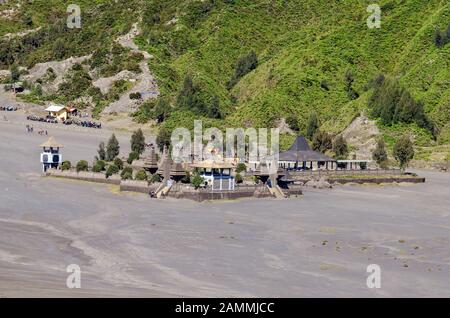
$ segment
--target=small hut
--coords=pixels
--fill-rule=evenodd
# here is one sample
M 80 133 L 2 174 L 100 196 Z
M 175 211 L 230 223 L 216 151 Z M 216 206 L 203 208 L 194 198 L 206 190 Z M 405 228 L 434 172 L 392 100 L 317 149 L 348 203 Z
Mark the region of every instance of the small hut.
M 199 170 L 199 174 L 203 177 L 207 185 L 212 187 L 212 190 L 225 191 L 231 191 L 235 189 L 235 178 L 231 174 L 232 169 L 234 168 L 234 164 L 223 161 L 206 160 L 201 162 L 195 163 L 190 166 L 193 168 Z
M 43 166 L 43 172 L 45 172 L 50 168 L 58 168 L 59 166 L 62 162 L 62 156 L 60 153 L 60 148 L 63 148 L 63 145 L 57 142 L 54 137 L 50 137 L 48 140 L 39 146 L 43 148 L 43 152 L 41 154 L 41 162 Z

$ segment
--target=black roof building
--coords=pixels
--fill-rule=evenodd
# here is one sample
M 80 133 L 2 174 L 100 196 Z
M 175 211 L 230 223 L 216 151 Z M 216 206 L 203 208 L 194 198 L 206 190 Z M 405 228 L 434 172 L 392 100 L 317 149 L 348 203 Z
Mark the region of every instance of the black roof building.
M 336 160 L 321 153 L 312 150 L 309 145 L 306 139 L 302 136 L 298 136 L 292 146 L 286 151 L 279 154 L 278 161 L 299 162 L 336 162 Z

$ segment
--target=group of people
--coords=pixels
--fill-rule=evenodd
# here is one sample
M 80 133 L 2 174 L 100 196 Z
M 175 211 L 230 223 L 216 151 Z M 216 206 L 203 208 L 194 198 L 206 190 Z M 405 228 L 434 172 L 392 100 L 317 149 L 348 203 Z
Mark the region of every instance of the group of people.
M 17 107 L 9 106 L 0 106 L 0 111 L 17 111 L 18 109 Z
M 58 122 L 55 118 L 49 117 L 42 117 L 34 115 L 29 115 L 25 118 L 27 118 L 27 120 L 34 121 L 50 123 L 58 123 Z
M 71 125 L 73 124 L 79 126 L 91 128 L 101 129 L 102 127 L 101 123 L 97 123 L 92 121 L 82 121 L 70 119 L 68 119 L 62 122 L 66 125 Z
M 34 131 L 34 127 L 30 125 L 26 125 L 26 132 L 29 133 L 33 133 Z M 38 134 L 43 136 L 45 135 L 46 136 L 48 135 L 48 131 L 46 130 L 40 130 L 39 129 Z

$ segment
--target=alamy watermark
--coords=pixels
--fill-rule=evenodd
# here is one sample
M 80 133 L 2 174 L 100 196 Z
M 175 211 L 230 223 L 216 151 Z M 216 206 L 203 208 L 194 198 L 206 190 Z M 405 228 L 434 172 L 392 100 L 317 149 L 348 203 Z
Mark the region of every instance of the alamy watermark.
M 74 4 L 70 4 L 67 8 L 67 13 L 69 14 L 67 18 L 67 27 L 70 29 L 79 28 L 77 29 L 81 28 L 81 9 L 78 5 Z
M 379 265 L 375 264 L 370 264 L 367 268 L 367 273 L 371 273 L 370 274 L 367 278 L 366 283 L 368 288 L 373 289 L 380 289 L 381 287 L 381 268 Z
M 269 128 L 227 128 L 225 132 L 225 139 L 222 130 L 214 127 L 203 130 L 203 125 L 201 120 L 194 120 L 193 138 L 189 129 L 185 128 L 177 128 L 172 132 L 171 139 L 172 148 L 171 152 L 171 156 L 174 162 L 179 163 L 190 163 L 208 160 L 217 161 L 255 162 L 264 163 L 260 169 L 267 169 L 269 173 L 275 173 L 278 169 L 279 147 L 279 128 L 270 128 L 270 146 L 269 143 Z
M 377 29 L 381 28 L 381 16 L 382 12 L 380 6 L 377 4 L 372 4 L 367 7 L 367 12 L 372 14 L 367 18 L 367 27 L 370 29 L 379 28 Z
M 72 289 L 77 288 L 75 289 L 80 289 L 81 287 L 81 270 L 80 266 L 75 264 L 72 264 L 68 266 L 67 265 L 66 272 L 71 274 L 66 278 L 66 284 L 67 288 Z

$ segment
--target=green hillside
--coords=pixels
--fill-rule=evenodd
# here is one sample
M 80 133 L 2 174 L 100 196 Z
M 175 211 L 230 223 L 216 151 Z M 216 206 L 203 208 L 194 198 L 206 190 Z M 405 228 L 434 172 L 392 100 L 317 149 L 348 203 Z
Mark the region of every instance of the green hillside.
M 447 152 L 450 140 L 450 44 L 439 47 L 433 42 L 436 28 L 444 33 L 450 21 L 450 3 L 444 0 L 387 0 L 379 1 L 382 10 L 381 29 L 369 29 L 365 23 L 369 15 L 365 8 L 374 1 L 286 0 L 206 0 L 90 1 L 79 1 L 83 12 L 83 29 L 67 31 L 57 27 L 64 17 L 65 7 L 64 1 L 30 1 L 10 1 L 0 9 L 22 2 L 22 13 L 13 20 L 0 19 L 0 34 L 29 29 L 29 16 L 32 20 L 32 28 L 43 26 L 44 30 L 38 31 L 39 44 L 32 41 L 37 35 L 27 36 L 23 39 L 4 42 L 0 50 L 0 68 L 6 68 L 13 63 L 30 66 L 38 62 L 88 54 L 113 42 L 114 38 L 127 32 L 133 23 L 142 17 L 141 34 L 134 42 L 154 56 L 150 61 L 150 68 L 156 76 L 164 99 L 170 105 L 170 114 L 164 113 L 164 125 L 170 129 L 179 125 L 191 127 L 193 118 L 204 118 L 207 125 L 226 126 L 274 126 L 282 117 L 297 121 L 301 132 L 305 132 L 309 114 L 316 111 L 323 130 L 339 134 L 361 111 L 369 115 L 368 101 L 372 93 L 371 81 L 381 73 L 398 80 L 414 99 L 423 101 L 425 113 L 436 126 L 435 136 L 413 123 L 400 123 L 390 126 L 379 124 L 388 142 L 405 131 L 413 131 L 416 136 L 416 146 L 421 147 L 424 160 L 433 150 Z M 231 83 L 237 60 L 253 51 L 257 54 L 257 67 Z M 135 117 L 142 121 L 158 115 L 157 103 L 147 103 Z M 54 41 L 62 40 L 63 54 L 55 52 Z M 187 77 L 192 80 L 192 88 L 182 90 Z M 346 75 L 351 77 L 350 93 Z M 185 104 L 179 100 L 191 100 Z

